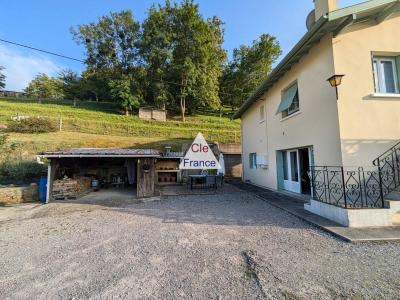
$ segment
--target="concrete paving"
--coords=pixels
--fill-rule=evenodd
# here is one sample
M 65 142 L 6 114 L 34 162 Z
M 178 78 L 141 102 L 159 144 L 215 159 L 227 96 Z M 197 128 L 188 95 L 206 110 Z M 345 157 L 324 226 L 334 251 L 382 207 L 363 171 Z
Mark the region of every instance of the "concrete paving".
M 327 219 L 311 213 L 304 209 L 304 205 L 305 201 L 304 197 L 296 197 L 287 193 L 282 193 L 266 189 L 245 183 L 235 183 L 236 186 L 241 189 L 254 194 L 263 200 L 274 206 L 284 210 L 289 213 L 334 235 L 348 242 L 375 242 L 396 241 L 400 241 L 400 226 L 382 227 L 356 228 L 348 228 Z

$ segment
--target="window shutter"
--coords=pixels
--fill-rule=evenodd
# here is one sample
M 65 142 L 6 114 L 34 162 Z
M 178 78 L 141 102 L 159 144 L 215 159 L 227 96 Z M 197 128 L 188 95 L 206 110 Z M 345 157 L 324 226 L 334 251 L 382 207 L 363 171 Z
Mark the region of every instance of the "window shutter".
M 396 72 L 397 77 L 397 81 L 398 85 L 397 83 L 398 91 L 396 92 L 400 93 L 400 56 L 398 56 L 395 58 L 396 62 L 396 69 L 395 67 L 397 74 Z
M 290 87 L 283 93 L 281 102 L 279 106 L 276 114 L 278 114 L 289 108 L 292 104 L 298 90 L 298 87 L 296 82 L 295 84 Z

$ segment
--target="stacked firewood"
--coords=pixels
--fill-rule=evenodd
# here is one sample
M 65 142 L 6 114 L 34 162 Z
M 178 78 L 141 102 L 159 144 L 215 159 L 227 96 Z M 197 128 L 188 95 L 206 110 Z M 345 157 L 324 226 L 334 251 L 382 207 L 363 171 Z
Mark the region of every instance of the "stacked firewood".
M 53 190 L 52 194 L 54 199 L 68 199 L 75 198 L 91 189 L 91 179 L 87 177 L 77 177 L 72 179 L 70 178 L 65 178 L 58 180 L 53 181 Z

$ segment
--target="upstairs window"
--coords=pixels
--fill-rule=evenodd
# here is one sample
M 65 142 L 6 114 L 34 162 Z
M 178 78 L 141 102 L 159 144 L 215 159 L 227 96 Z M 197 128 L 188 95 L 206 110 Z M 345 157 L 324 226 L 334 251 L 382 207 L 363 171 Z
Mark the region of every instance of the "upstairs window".
M 399 74 L 400 62 L 400 57 L 381 57 L 377 56 L 373 58 L 373 63 L 375 90 L 376 93 L 387 94 L 395 94 L 399 93 L 399 80 L 400 72 Z
M 297 91 L 293 99 L 291 106 L 287 109 L 283 111 L 282 112 L 282 118 L 285 118 L 298 111 L 299 111 L 299 100 L 298 91 Z
M 299 100 L 298 87 L 297 82 L 290 86 L 282 92 L 282 98 L 279 106 L 277 112 L 282 114 L 282 118 L 285 118 L 293 114 L 298 111 L 299 111 L 300 106 L 299 105 Z
M 250 169 L 255 169 L 257 168 L 257 164 L 256 166 L 257 162 L 256 160 L 257 156 L 256 153 L 250 153 L 249 156 L 249 161 Z

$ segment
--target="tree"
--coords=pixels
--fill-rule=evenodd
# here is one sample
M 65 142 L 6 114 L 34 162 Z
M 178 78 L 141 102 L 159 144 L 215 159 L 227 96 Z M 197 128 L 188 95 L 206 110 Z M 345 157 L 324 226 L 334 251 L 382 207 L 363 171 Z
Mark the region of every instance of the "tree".
M 82 89 L 82 84 L 81 79 L 77 73 L 69 69 L 64 69 L 59 72 L 58 76 L 58 80 L 61 82 L 63 94 L 66 99 L 70 99 L 75 101 L 77 99 L 82 97 L 84 91 Z
M 220 104 L 218 93 L 218 82 L 226 55 L 222 47 L 223 37 L 222 23 L 216 17 L 210 20 L 205 21 L 200 14 L 198 6 L 191 0 L 185 0 L 179 5 L 175 3 L 173 16 L 174 48 L 172 54 L 171 71 L 175 79 L 179 85 L 178 96 L 179 94 L 179 105 L 183 122 L 185 118 L 187 103 L 193 111 L 200 106 L 218 107 Z
M 39 73 L 29 84 L 25 91 L 28 97 L 35 98 L 40 99 L 38 100 L 45 99 L 61 99 L 64 97 L 63 92 L 63 88 L 62 83 L 59 79 L 50 77 L 47 74 Z
M 147 17 L 144 21 L 142 27 L 142 35 L 140 41 L 140 48 L 139 52 L 143 60 L 146 71 L 145 82 L 147 83 L 145 87 L 147 101 L 164 110 L 172 97 L 169 91 L 168 75 L 172 54 L 174 33 L 172 27 L 172 8 L 168 0 L 165 5 L 156 7 L 153 5 L 150 9 Z
M 233 58 L 227 65 L 224 71 L 221 81 L 221 97 L 225 105 L 230 105 L 234 108 L 239 107 L 243 102 L 262 82 L 272 70 L 272 65 L 281 54 L 281 48 L 276 38 L 268 34 L 262 34 L 258 40 L 253 41 L 252 47 L 243 45 L 233 51 Z
M 2 72 L 3 69 L 4 71 L 4 67 L 0 66 L 0 89 L 4 89 L 5 87 L 5 83 L 6 77 Z
M 140 36 L 140 24 L 134 20 L 131 10 L 124 10 L 117 13 L 111 13 L 107 16 L 101 17 L 97 23 L 92 23 L 85 25 L 80 25 L 76 28 L 71 28 L 71 32 L 76 42 L 85 46 L 86 52 L 86 63 L 90 71 L 101 71 L 102 69 L 111 70 L 118 72 L 128 73 L 131 67 L 137 63 L 138 57 L 137 43 Z
M 130 76 L 124 75 L 120 79 L 110 80 L 109 82 L 111 97 L 115 102 L 119 103 L 120 107 L 124 110 L 126 115 L 129 115 L 129 112 L 139 107 L 139 106 L 142 101 L 142 97 L 140 93 L 140 88 L 138 83 Z

